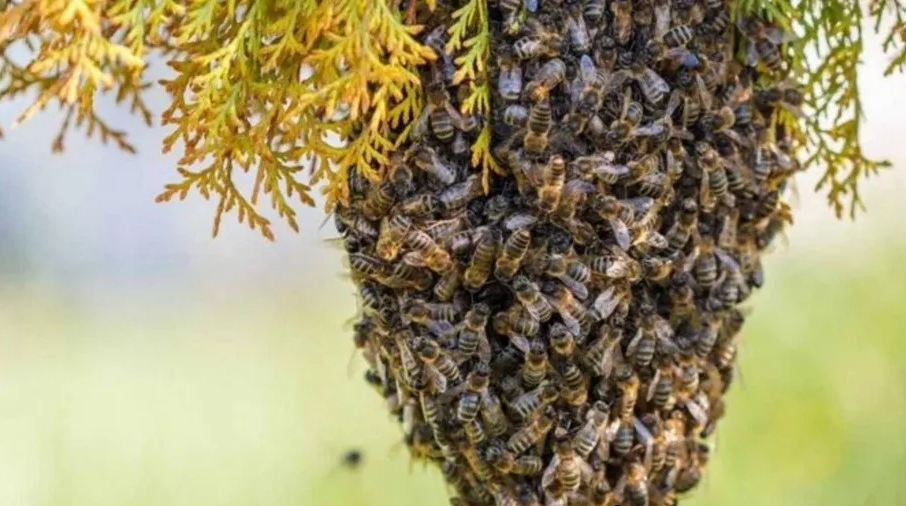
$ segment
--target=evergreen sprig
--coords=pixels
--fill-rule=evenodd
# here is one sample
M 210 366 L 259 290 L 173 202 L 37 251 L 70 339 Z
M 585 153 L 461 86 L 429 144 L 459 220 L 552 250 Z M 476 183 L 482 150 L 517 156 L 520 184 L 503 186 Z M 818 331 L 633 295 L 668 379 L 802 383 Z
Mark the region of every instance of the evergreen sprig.
M 452 11 L 436 10 L 436 0 L 415 1 L 381 0 L 0 0 L 0 100 L 26 95 L 35 98 L 14 121 L 13 127 L 55 102 L 64 110 L 64 118 L 52 149 L 63 150 L 67 132 L 75 127 L 127 151 L 134 151 L 125 134 L 96 113 L 95 99 L 108 92 L 150 125 L 153 116 L 144 101 L 146 62 L 150 53 L 163 54 L 174 74 L 160 83 L 173 100 L 160 119 L 170 130 L 163 149 L 182 149 L 178 165 L 179 180 L 167 185 L 157 200 L 184 199 L 191 191 L 217 201 L 214 234 L 219 230 L 223 214 L 235 211 L 240 221 L 273 239 L 272 223 L 260 213 L 268 205 L 293 229 L 297 231 L 296 204 L 313 204 L 313 187 L 326 193 L 328 208 L 346 203 L 346 175 L 353 165 L 375 181 L 383 176 L 395 150 L 406 143 L 412 124 L 425 107 L 418 68 L 437 57 L 418 41 L 417 10 L 424 9 L 449 18 L 447 51 L 455 56 L 455 81 L 467 90 L 460 102 L 461 112 L 486 118 L 491 112 L 489 76 L 490 29 L 487 0 L 459 0 Z M 906 4 L 898 0 L 870 0 L 866 5 L 850 0 L 736 0 L 743 13 L 759 9 L 796 36 L 785 48 L 793 75 L 807 86 L 805 116 L 775 118 L 794 129 L 803 168 L 821 166 L 824 175 L 819 184 L 838 215 L 861 208 L 858 181 L 890 164 L 864 155 L 859 140 L 862 112 L 856 68 L 863 51 L 863 25 L 883 34 L 882 47 L 891 57 L 884 74 L 906 71 Z M 485 174 L 502 170 L 491 155 L 491 132 L 485 119 L 472 148 L 472 163 Z M 235 170 L 253 174 L 254 184 L 250 191 L 239 189 Z M 16 47 L 27 48 L 28 60 L 18 62 L 12 55 Z

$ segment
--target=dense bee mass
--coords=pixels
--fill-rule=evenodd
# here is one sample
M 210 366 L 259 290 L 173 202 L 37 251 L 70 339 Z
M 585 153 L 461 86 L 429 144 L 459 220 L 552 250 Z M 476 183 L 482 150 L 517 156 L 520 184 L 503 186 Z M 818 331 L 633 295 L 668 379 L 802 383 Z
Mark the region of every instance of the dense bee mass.
M 790 218 L 781 194 L 799 165 L 789 156 L 789 138 L 773 119 L 779 107 L 796 112 L 803 97 L 784 74 L 783 31 L 754 16 L 731 21 L 729 5 L 720 0 L 499 0 L 489 10 L 493 39 L 493 113 L 489 118 L 462 115 L 446 54 L 422 74 L 428 105 L 383 183 L 350 174 L 350 205 L 336 214 L 361 302 L 354 338 L 369 366 L 366 377 L 400 421 L 411 456 L 438 464 L 458 504 L 476 506 L 592 505 L 670 506 L 700 482 L 711 452 L 708 442 L 725 410 L 723 397 L 733 379 L 738 335 L 746 317 L 739 307 L 764 280 L 760 256 Z M 487 121 L 493 128 L 494 155 L 508 175 L 491 175 L 487 188 L 469 162 L 469 145 Z M 430 26 L 424 43 L 442 49 L 445 26 Z

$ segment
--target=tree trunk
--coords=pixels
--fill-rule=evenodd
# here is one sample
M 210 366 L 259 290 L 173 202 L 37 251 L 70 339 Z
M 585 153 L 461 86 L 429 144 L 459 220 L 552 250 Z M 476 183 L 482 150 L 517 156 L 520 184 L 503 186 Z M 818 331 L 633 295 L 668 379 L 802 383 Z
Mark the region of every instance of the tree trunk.
M 487 7 L 491 43 L 488 82 L 492 89 L 490 114 L 462 114 L 469 86 L 454 83 L 455 55 L 443 54 L 452 12 L 464 2 L 417 14 L 426 27 L 424 42 L 442 54 L 422 76 L 427 105 L 384 182 L 371 183 L 353 171 L 349 179 L 349 206 L 338 210 L 337 217 L 363 307 L 354 336 L 370 366 L 366 376 L 401 421 L 412 456 L 439 464 L 459 504 L 513 506 L 517 504 L 668 505 L 699 483 L 709 458 L 708 440 L 724 412 L 724 395 L 733 380 L 737 338 L 745 318 L 737 306 L 764 282 L 760 256 L 790 217 L 780 194 L 798 166 L 788 155 L 789 138 L 774 120 L 776 109 L 797 107 L 801 94 L 785 81 L 779 30 L 755 16 L 731 22 L 731 7 L 721 0 L 591 0 L 585 1 L 503 0 Z M 486 125 L 491 129 L 491 152 L 501 169 L 483 174 L 471 167 L 469 148 Z

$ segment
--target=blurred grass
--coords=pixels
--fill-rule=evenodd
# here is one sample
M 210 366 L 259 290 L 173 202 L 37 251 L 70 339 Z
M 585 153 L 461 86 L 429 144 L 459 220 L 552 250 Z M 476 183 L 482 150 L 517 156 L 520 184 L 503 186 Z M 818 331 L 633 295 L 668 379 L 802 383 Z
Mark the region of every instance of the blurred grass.
M 337 285 L 258 295 L 214 293 L 121 293 L 77 306 L 45 290 L 7 292 L 0 297 L 0 506 L 230 506 L 234 505 L 377 506 L 438 506 L 446 504 L 439 475 L 418 468 L 410 475 L 405 451 L 393 449 L 400 432 L 384 413 L 381 402 L 360 379 L 362 364 L 354 361 L 352 378 L 347 369 L 352 339 L 339 327 L 355 308 L 347 286 Z M 753 301 L 754 310 L 742 339 L 742 380 L 734 386 L 709 475 L 688 505 L 886 505 L 906 503 L 906 486 L 901 477 L 906 464 L 906 270 L 900 261 L 905 251 L 899 247 L 867 252 L 849 262 L 832 264 L 779 254 L 769 261 L 767 286 Z M 358 471 L 342 467 L 340 459 L 351 447 L 364 450 L 365 459 Z

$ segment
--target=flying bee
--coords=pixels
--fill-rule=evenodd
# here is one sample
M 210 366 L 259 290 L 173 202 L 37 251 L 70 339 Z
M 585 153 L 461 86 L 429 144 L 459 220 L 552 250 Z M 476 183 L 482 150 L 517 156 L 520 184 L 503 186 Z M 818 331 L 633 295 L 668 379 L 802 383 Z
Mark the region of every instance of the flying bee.
M 473 291 L 478 289 L 483 286 L 488 279 L 493 268 L 495 255 L 500 241 L 499 236 L 496 232 L 486 232 L 479 238 L 464 274 L 464 286 L 468 289 Z
M 519 302 L 523 305 L 530 315 L 541 322 L 545 322 L 550 319 L 553 313 L 553 309 L 549 301 L 542 295 L 538 286 L 523 275 L 517 275 L 512 284 L 513 289 Z
M 453 262 L 448 252 L 441 246 L 428 234 L 421 230 L 412 230 L 405 236 L 405 242 L 414 250 L 404 256 L 404 260 L 409 264 L 416 267 L 427 267 L 433 271 L 441 274 L 446 272 L 453 267 Z
M 570 440 L 566 438 L 562 438 L 555 442 L 554 454 L 541 479 L 542 487 L 547 487 L 556 479 L 562 486 L 567 493 L 576 492 L 583 482 L 590 481 L 593 471 L 591 467 L 585 460 L 578 456 Z
M 574 158 L 570 165 L 573 167 L 584 177 L 589 178 L 596 178 L 607 184 L 615 184 L 621 179 L 629 175 L 629 167 L 615 163 L 615 154 L 611 151 Z
M 395 215 L 383 218 L 381 223 L 379 236 L 375 248 L 380 258 L 386 261 L 392 261 L 398 256 L 404 240 L 412 224 L 411 220 L 405 215 L 401 214 L 395 214 Z
M 503 118 L 504 123 L 511 127 L 524 127 L 527 123 L 530 114 L 529 109 L 522 105 L 518 104 L 510 104 L 504 109 Z
M 522 454 L 547 435 L 554 425 L 554 419 L 545 413 L 538 417 L 533 418 L 530 422 L 520 429 L 513 433 L 507 442 L 507 448 L 513 455 L 518 456 Z
M 490 309 L 488 305 L 484 303 L 479 303 L 472 306 L 465 316 L 459 331 L 458 346 L 458 351 L 462 353 L 465 357 L 469 357 L 473 356 L 477 353 L 480 363 L 489 363 L 490 361 L 492 352 L 490 343 L 487 336 L 486 329 L 490 316 Z
M 494 273 L 496 278 L 503 281 L 508 281 L 516 274 L 526 254 L 531 243 L 531 234 L 529 230 L 525 229 L 514 231 L 504 243 L 501 253 L 496 260 Z
M 549 366 L 549 361 L 546 347 L 543 341 L 539 339 L 535 339 L 531 343 L 521 370 L 521 377 L 523 385 L 527 388 L 537 388 L 546 377 Z
M 429 146 L 423 144 L 419 144 L 413 149 L 412 156 L 412 161 L 418 168 L 434 177 L 443 184 L 448 185 L 452 184 L 456 178 L 456 172 L 454 168 L 444 162 L 434 149 Z
M 592 39 L 581 8 L 577 5 L 568 14 L 565 21 L 567 30 L 572 48 L 577 53 L 588 53 L 591 48 Z
M 520 63 L 512 51 L 507 49 L 502 53 L 498 59 L 499 71 L 497 87 L 498 87 L 498 92 L 505 101 L 517 101 L 522 93 L 523 85 L 523 71 Z
M 552 112 L 550 102 L 548 98 L 544 98 L 533 105 L 530 110 L 523 142 L 526 154 L 533 157 L 538 157 L 547 149 L 549 142 L 549 134 L 552 124 Z
M 600 401 L 596 401 L 587 412 L 585 416 L 585 422 L 581 427 L 574 435 L 572 441 L 572 445 L 579 457 L 586 460 L 598 443 L 602 435 L 608 420 L 610 410 L 606 403 Z
M 526 85 L 525 92 L 533 101 L 537 102 L 547 97 L 552 90 L 564 80 L 566 73 L 566 65 L 562 59 L 558 58 L 552 58 L 539 68 L 535 74 L 533 79 Z
M 543 170 L 543 184 L 538 191 L 538 201 L 540 209 L 546 213 L 553 212 L 559 204 L 565 179 L 566 165 L 565 159 L 560 155 L 553 155 Z
M 465 423 L 474 421 L 478 416 L 480 409 L 482 397 L 488 389 L 490 378 L 490 371 L 488 365 L 480 361 L 466 379 L 465 390 L 460 397 L 457 406 L 456 413 L 457 419 L 461 422 Z
M 628 42 L 632 34 L 632 14 L 633 2 L 630 0 L 614 0 L 609 4 L 614 17 L 613 22 L 613 36 L 617 43 L 624 45 Z
M 517 417 L 521 419 L 527 419 L 532 415 L 538 413 L 547 406 L 555 402 L 559 397 L 559 393 L 556 387 L 549 383 L 543 383 L 538 387 L 521 395 L 512 401 L 509 406 L 512 413 Z

